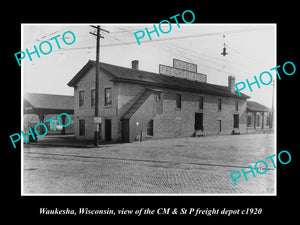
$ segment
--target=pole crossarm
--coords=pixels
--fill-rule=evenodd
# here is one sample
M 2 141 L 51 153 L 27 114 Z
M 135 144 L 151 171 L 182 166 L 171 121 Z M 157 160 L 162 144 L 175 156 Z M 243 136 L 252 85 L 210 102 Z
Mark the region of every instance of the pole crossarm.
M 97 34 L 90 32 L 89 33 L 97 37 Z M 100 38 L 105 38 L 103 36 L 99 35 Z

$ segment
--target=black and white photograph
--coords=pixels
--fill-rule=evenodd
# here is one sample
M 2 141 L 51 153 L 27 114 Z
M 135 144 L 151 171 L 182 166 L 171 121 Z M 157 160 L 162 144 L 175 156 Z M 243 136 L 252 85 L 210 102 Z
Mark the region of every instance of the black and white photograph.
M 19 61 L 22 65 L 23 87 L 23 151 L 22 193 L 26 195 L 79 194 L 103 195 L 107 194 L 192 195 L 222 194 L 231 195 L 276 195 L 276 170 L 271 159 L 264 159 L 276 153 L 275 141 L 276 137 L 276 104 L 276 84 L 273 80 L 270 69 L 276 67 L 276 24 L 175 24 L 167 21 L 158 25 L 148 24 L 103 24 L 98 25 L 80 24 L 69 25 L 45 24 L 22 24 L 22 49 L 26 49 L 25 54 L 20 53 Z
M 114 6 L 100 2 L 59 2 L 47 7 L 26 3 L 32 8 L 22 6 L 8 7 L 3 23 L 2 41 L 3 53 L 3 98 L 6 103 L 2 108 L 5 116 L 2 120 L 6 127 L 6 146 L 3 157 L 3 216 L 12 223 L 21 221 L 25 223 L 43 222 L 91 223 L 100 224 L 107 219 L 111 224 L 120 219 L 123 223 L 132 222 L 136 219 L 141 223 L 153 220 L 161 223 L 165 218 L 169 224 L 173 218 L 177 221 L 214 224 L 237 222 L 259 223 L 263 221 L 274 222 L 280 219 L 292 220 L 297 214 L 298 207 L 292 203 L 297 197 L 297 130 L 299 123 L 297 116 L 298 82 L 297 73 L 298 57 L 295 6 L 290 3 L 268 5 L 249 3 L 230 4 L 226 2 L 197 3 L 193 7 L 184 2 L 168 4 L 121 2 L 114 2 Z

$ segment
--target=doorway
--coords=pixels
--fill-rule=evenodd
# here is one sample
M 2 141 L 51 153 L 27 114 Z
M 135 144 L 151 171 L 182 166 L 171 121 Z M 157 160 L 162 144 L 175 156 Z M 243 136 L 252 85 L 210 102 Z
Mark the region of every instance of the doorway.
M 111 129 L 112 131 L 111 126 L 111 119 L 105 119 L 105 141 L 111 141 Z
M 147 136 L 153 136 L 153 120 L 150 120 L 147 125 Z
M 233 124 L 233 128 L 237 128 L 238 130 L 239 126 L 239 114 L 234 114 L 234 118 L 232 119 L 234 119 Z
M 80 119 L 79 122 L 79 136 L 85 136 L 85 120 Z
M 199 130 L 203 130 L 203 113 L 195 113 L 195 123 L 194 127 L 196 131 Z
M 123 119 L 122 122 L 122 141 L 125 142 L 129 143 L 130 142 L 129 129 L 129 119 Z

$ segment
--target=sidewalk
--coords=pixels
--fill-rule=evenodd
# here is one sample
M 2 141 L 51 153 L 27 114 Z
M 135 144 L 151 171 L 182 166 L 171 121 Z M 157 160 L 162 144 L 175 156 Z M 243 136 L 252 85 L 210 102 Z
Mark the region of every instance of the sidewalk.
M 27 143 L 27 145 L 24 141 L 24 146 L 25 148 L 29 148 L 35 145 L 49 146 L 68 147 L 88 148 L 92 148 L 95 147 L 93 141 L 94 140 L 83 140 L 77 139 L 76 140 L 75 135 L 47 135 L 49 136 L 42 137 L 38 137 L 38 141 L 36 142 Z

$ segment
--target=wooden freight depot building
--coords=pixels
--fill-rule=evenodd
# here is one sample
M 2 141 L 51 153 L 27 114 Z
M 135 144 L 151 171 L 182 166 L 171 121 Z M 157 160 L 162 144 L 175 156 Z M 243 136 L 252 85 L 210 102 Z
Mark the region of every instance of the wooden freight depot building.
M 99 67 L 98 111 L 102 121 L 99 125 L 94 123 L 95 103 L 95 61 L 90 60 L 73 78 L 67 85 L 74 88 L 74 126 L 76 138 L 94 139 L 94 132 L 97 125 L 100 131 L 101 141 L 116 141 L 131 142 L 139 139 L 152 138 L 189 137 L 198 134 L 210 135 L 217 134 L 231 134 L 234 130 L 245 134 L 247 127 L 247 104 L 246 99 L 250 97 L 243 94 L 240 98 L 234 88 L 235 80 L 233 76 L 228 76 L 228 85 L 224 86 L 206 83 L 206 76 L 204 75 L 197 80 L 193 80 L 184 78 L 139 70 L 137 60 L 132 61 L 132 68 L 127 68 L 100 62 Z M 169 68 L 170 72 L 179 73 L 185 76 L 195 76 L 199 75 L 192 71 Z

